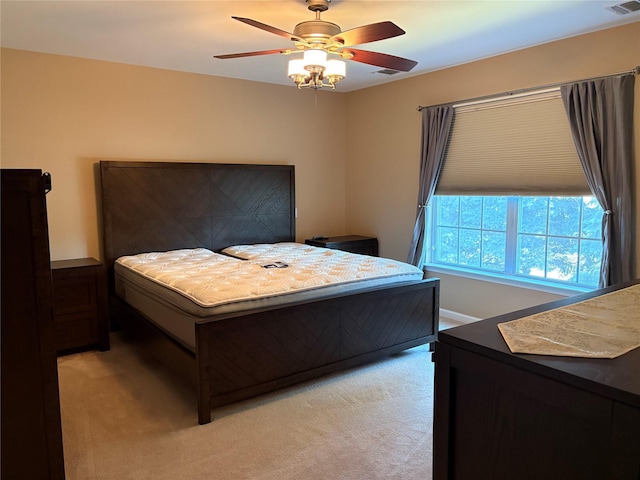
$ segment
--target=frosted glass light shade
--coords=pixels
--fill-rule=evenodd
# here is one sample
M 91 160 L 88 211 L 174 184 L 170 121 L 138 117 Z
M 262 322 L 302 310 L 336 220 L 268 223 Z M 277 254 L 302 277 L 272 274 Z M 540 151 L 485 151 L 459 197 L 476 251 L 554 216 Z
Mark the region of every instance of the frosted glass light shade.
M 327 61 L 327 65 L 324 74 L 325 77 L 332 76 L 336 76 L 344 78 L 346 75 L 346 62 L 341 60 L 333 59 Z
M 288 62 L 288 76 L 291 77 L 297 75 L 305 76 L 309 73 L 304 68 L 305 63 L 303 59 L 293 59 Z
M 323 70 L 326 66 L 327 62 L 327 54 L 325 51 L 313 49 L 304 51 L 304 63 L 306 68 L 309 69 L 309 67 L 321 67 Z

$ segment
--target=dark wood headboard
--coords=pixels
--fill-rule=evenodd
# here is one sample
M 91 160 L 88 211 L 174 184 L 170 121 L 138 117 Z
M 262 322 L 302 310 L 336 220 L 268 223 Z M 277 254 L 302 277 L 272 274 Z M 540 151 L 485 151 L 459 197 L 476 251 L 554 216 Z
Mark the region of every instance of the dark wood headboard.
M 295 179 L 293 166 L 279 165 L 100 161 L 100 170 L 103 237 L 103 261 L 111 275 L 114 261 L 120 256 L 155 251 L 202 247 L 216 251 L 233 244 L 266 243 L 295 240 Z

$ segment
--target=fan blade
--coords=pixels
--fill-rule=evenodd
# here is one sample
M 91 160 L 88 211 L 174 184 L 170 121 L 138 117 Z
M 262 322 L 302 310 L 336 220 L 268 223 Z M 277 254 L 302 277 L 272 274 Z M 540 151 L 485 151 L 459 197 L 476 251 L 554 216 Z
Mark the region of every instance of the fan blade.
M 340 33 L 331 38 L 342 43 L 346 46 L 351 45 L 357 45 L 395 37 L 407 33 L 392 22 L 386 21 L 358 27 Z
M 286 38 L 292 41 L 298 41 L 303 40 L 293 34 L 277 28 L 248 18 L 238 17 L 232 16 L 233 19 L 240 21 L 247 24 L 266 31 Z
M 380 53 L 363 50 L 349 48 L 342 51 L 351 53 L 353 56 L 351 60 L 376 66 L 400 71 L 407 72 L 417 65 L 418 62 L 400 57 L 387 54 Z
M 290 50 L 284 49 L 277 49 L 273 50 L 269 50 L 249 52 L 232 54 L 219 55 L 215 55 L 214 58 L 221 59 L 229 59 L 245 57 L 264 55 L 279 53 L 285 54 L 290 52 Z

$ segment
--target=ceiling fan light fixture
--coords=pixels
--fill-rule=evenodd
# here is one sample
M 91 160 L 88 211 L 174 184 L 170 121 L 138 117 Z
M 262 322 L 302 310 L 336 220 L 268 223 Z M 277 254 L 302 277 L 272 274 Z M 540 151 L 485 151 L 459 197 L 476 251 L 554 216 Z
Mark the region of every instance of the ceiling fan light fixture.
M 327 66 L 323 75 L 331 84 L 335 84 L 346 77 L 346 61 L 336 59 L 332 59 L 327 61 Z
M 288 62 L 288 76 L 291 77 L 297 75 L 307 76 L 308 74 L 307 70 L 305 70 L 304 60 L 301 58 L 298 59 L 293 59 Z
M 299 89 L 304 88 L 312 88 L 316 90 L 320 88 L 327 87 L 333 89 L 338 82 L 346 77 L 346 65 L 344 61 L 335 59 L 327 60 L 328 52 L 318 49 L 310 49 L 305 51 L 302 58 L 293 59 L 288 62 L 288 77 L 292 79 Z
M 309 49 L 304 52 L 303 60 L 305 69 L 312 73 L 320 73 L 324 71 L 327 65 L 327 52 L 322 50 L 316 49 Z

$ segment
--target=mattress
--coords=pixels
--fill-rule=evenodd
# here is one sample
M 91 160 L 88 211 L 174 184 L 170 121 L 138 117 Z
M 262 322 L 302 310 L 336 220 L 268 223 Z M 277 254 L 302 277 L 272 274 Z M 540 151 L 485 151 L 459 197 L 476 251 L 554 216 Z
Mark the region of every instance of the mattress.
M 415 281 L 423 278 L 422 270 L 412 265 L 390 259 L 362 255 L 290 242 L 274 244 L 242 245 L 230 247 L 219 254 L 203 248 L 146 253 L 118 258 L 115 264 L 116 291 L 119 296 L 189 348 L 195 349 L 195 333 L 194 322 L 214 319 L 218 315 L 228 314 L 252 309 L 284 305 L 290 303 L 319 299 L 338 294 L 354 292 L 368 288 Z

